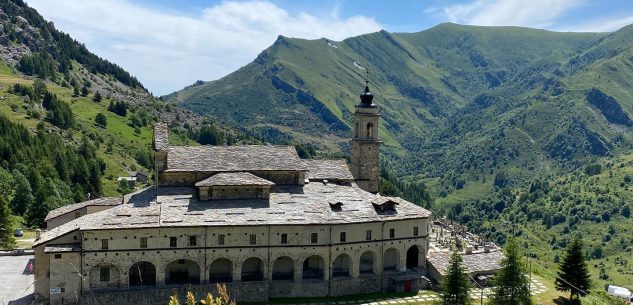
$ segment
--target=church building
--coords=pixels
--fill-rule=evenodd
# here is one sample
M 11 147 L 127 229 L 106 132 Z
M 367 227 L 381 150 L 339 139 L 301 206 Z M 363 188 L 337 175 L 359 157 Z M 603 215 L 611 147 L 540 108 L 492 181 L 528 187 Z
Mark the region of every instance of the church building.
M 50 226 L 35 243 L 35 291 L 37 303 L 64 304 L 164 304 L 175 290 L 181 293 L 189 289 L 200 297 L 215 288 L 216 283 L 225 283 L 231 296 L 239 301 L 260 302 L 270 298 L 335 296 L 384 291 L 414 291 L 420 289 L 426 272 L 426 256 L 428 251 L 430 211 L 400 198 L 379 195 L 379 149 L 378 126 L 380 113 L 367 86 L 356 109 L 351 146 L 351 166 L 344 160 L 301 160 L 293 146 L 253 145 L 227 146 L 174 146 L 169 144 L 167 124 L 155 124 L 153 144 L 157 176 L 157 185 L 122 197 L 103 199 L 61 208 L 49 213 Z

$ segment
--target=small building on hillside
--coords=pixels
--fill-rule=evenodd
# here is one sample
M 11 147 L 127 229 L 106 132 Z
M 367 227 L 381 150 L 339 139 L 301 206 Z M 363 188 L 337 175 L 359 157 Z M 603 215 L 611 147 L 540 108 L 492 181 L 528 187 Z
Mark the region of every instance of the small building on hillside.
M 130 177 L 135 177 L 137 182 L 144 183 L 148 181 L 149 176 L 150 175 L 146 173 L 141 171 L 133 171 L 129 173 L 130 175 Z

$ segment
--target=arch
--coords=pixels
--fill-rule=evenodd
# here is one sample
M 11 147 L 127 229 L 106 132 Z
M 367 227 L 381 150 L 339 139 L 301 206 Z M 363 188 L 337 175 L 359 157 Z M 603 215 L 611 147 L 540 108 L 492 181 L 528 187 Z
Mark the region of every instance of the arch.
M 349 255 L 343 253 L 343 254 L 338 255 L 336 259 L 334 260 L 332 268 L 332 275 L 334 278 L 339 277 L 344 277 L 351 276 L 351 267 L 350 269 L 351 261 Z
M 386 250 L 383 256 L 383 271 L 396 271 L 398 268 L 399 251 L 394 248 L 391 248 L 387 250 Z
M 360 123 L 358 121 L 355 123 L 354 134 L 354 138 L 358 138 L 359 137 L 360 127 Z
M 291 258 L 286 256 L 283 256 L 276 259 L 273 264 L 272 280 L 294 280 L 294 262 Z
M 374 138 L 374 126 L 371 122 L 367 124 L 366 134 L 366 138 Z
M 359 273 L 362 274 L 368 274 L 375 273 L 374 269 L 375 253 L 371 251 L 366 251 L 361 255 L 359 263 Z
M 263 280 L 263 262 L 260 258 L 252 257 L 244 261 L 242 265 L 241 280 L 242 282 L 261 281 Z
M 156 270 L 155 266 L 151 263 L 146 261 L 142 261 L 133 264 L 129 269 L 128 276 L 128 283 L 129 287 L 137 287 L 156 286 Z
M 229 260 L 225 258 L 218 258 L 213 261 L 210 266 L 209 271 L 210 272 L 209 281 L 213 283 L 227 283 L 232 281 L 232 277 L 233 263 Z
M 317 279 L 324 280 L 324 259 L 320 256 L 314 255 L 305 259 L 303 263 L 303 267 L 302 278 L 305 279 Z
M 193 284 L 200 284 L 200 269 L 199 265 L 195 262 L 191 260 L 185 259 L 180 259 L 167 264 L 165 271 L 165 284 L 170 285 Z
M 413 269 L 418 267 L 420 262 L 419 256 L 420 252 L 418 247 L 417 245 L 413 245 L 407 250 L 406 261 L 406 265 L 407 269 Z

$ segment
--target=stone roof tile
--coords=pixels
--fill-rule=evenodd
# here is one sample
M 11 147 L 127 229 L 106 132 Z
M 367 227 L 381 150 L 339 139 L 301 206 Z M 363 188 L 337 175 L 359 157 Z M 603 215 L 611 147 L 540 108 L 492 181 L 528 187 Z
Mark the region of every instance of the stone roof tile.
M 239 146 L 170 146 L 168 154 L 168 158 L 167 172 L 228 172 L 251 171 L 307 171 L 308 169 L 298 156 L 294 147 L 290 146 L 254 145 L 241 145 Z
M 252 174 L 247 172 L 236 172 L 232 173 L 219 173 L 212 176 L 196 183 L 195 186 L 199 187 L 202 186 L 252 186 L 250 185 L 267 186 L 274 185 L 274 183 L 265 179 L 263 179 Z
M 274 185 L 271 190 L 270 199 L 216 200 L 212 203 L 197 200 L 196 187 L 159 187 L 158 192 L 158 204 L 148 199 L 154 192 L 156 188 L 148 188 L 132 197 L 127 204 L 122 204 L 110 209 L 79 218 L 42 234 L 42 239 L 36 241 L 35 246 L 78 229 L 85 230 L 120 229 L 136 228 L 205 226 L 248 225 L 323 224 L 356 223 L 428 218 L 431 212 L 406 200 L 390 197 L 400 203 L 395 213 L 384 215 L 377 213 L 371 202 L 378 196 L 360 189 L 355 183 L 344 185 L 329 183 L 309 183 L 305 185 Z M 333 211 L 330 206 L 331 202 L 342 202 L 341 210 Z
M 354 178 L 346 162 L 347 161 L 343 159 L 331 160 L 313 159 L 311 160 L 304 160 L 304 162 L 307 166 L 309 168 L 308 177 L 309 180 L 317 180 L 340 181 L 353 182 Z
M 468 273 L 492 272 L 501 269 L 501 261 L 505 256 L 501 251 L 496 250 L 486 253 L 462 254 L 463 260 L 463 265 L 466 269 Z M 427 261 L 443 276 L 447 274 L 448 267 L 450 263 L 450 259 L 451 253 L 444 251 L 429 251 Z
M 92 200 L 82 202 L 68 205 L 49 211 L 45 220 L 48 221 L 52 219 L 75 211 L 88 206 L 113 206 L 121 204 L 121 198 L 109 197 L 104 198 L 100 198 Z

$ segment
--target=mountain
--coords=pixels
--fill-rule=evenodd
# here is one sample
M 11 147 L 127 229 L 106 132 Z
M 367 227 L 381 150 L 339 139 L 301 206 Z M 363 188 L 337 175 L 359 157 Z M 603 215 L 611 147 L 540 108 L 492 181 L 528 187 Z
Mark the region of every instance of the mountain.
M 186 109 L 262 133 L 271 141 L 315 142 L 324 149 L 347 150 L 353 112 L 367 69 L 371 87 L 384 117 L 379 135 L 385 140 L 383 161 L 398 174 L 410 176 L 409 180 L 426 180 L 441 195 L 484 184 L 490 191 L 494 175 L 503 169 L 514 181 L 575 168 L 590 158 L 609 155 L 629 146 L 632 110 L 630 73 L 633 27 L 629 26 L 613 33 L 564 33 L 516 27 L 490 27 L 466 26 L 447 23 L 416 33 L 390 33 L 386 31 L 363 35 L 338 42 L 325 39 L 309 40 L 280 37 L 251 63 L 219 80 L 197 83 L 163 98 Z
M 10 203 L 13 214 L 22 217 L 25 222 L 19 226 L 40 226 L 49 209 L 84 200 L 89 192 L 91 197 L 117 196 L 131 191 L 127 186 L 116 181 L 119 176 L 128 176 L 130 171 L 153 172 L 151 143 L 153 123 L 159 120 L 169 122 L 174 136 L 169 139 L 175 143 L 232 144 L 238 142 L 258 142 L 253 137 L 239 129 L 223 125 L 168 104 L 152 96 L 137 79 L 120 67 L 96 56 L 68 35 L 59 31 L 23 2 L 0 0 L 0 196 Z

